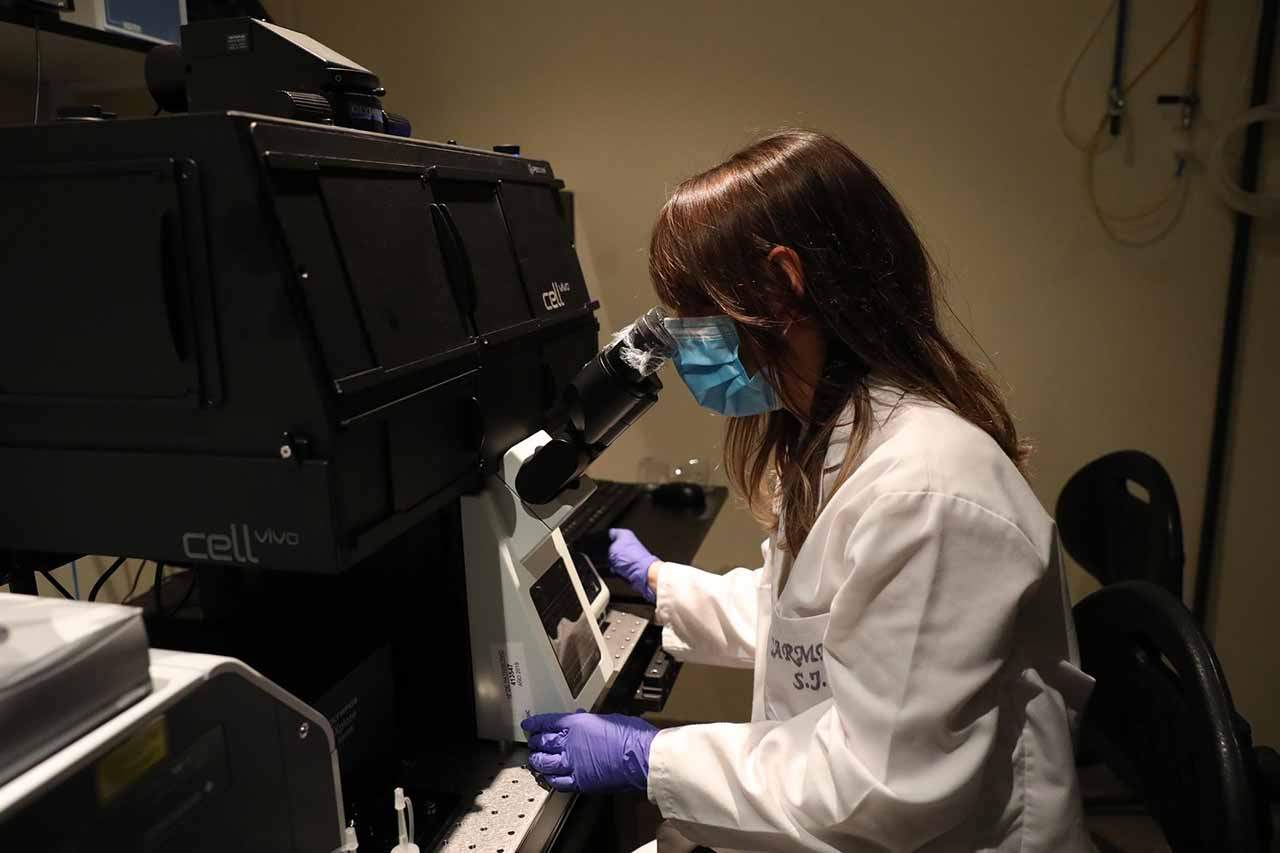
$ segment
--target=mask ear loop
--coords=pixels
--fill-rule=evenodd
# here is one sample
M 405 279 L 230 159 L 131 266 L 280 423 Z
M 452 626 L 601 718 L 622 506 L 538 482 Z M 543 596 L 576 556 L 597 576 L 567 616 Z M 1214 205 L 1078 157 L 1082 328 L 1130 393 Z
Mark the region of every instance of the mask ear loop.
M 810 283 L 806 281 L 803 287 L 797 288 L 790 276 L 776 268 L 774 262 L 769 259 L 776 250 L 787 247 L 778 244 L 770 247 L 766 256 L 766 264 L 777 286 L 790 295 L 792 305 L 786 308 L 781 333 L 784 338 L 789 335 L 794 325 L 803 319 L 811 321 L 825 333 L 827 329 L 817 308 Z M 807 424 L 812 420 L 811 412 L 807 415 L 798 411 L 782 390 L 781 375 L 772 368 L 762 368 L 775 393 L 787 411 Z M 823 377 L 820 373 L 818 380 L 810 387 L 815 401 L 823 384 Z M 797 371 L 791 371 L 795 380 L 808 384 L 808 380 Z M 780 359 L 779 367 L 785 370 L 787 366 Z
M 741 348 L 745 346 L 751 351 L 752 361 L 760 365 L 752 378 L 756 376 L 763 376 L 763 381 L 769 385 L 776 399 L 789 414 L 801 420 L 806 420 L 796 409 L 788 394 L 782 390 L 784 386 L 777 370 L 769 364 L 769 360 L 756 356 L 755 352 L 750 343 L 739 336 L 739 361 L 742 361 Z M 783 334 L 787 331 L 784 327 Z

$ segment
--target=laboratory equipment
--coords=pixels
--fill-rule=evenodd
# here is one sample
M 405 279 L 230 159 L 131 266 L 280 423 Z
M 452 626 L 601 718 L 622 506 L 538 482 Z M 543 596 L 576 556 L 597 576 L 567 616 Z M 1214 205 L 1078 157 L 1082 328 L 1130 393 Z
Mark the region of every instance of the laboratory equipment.
M 187 21 L 187 0 L 74 0 L 59 11 L 59 16 L 62 21 L 88 27 L 102 31 L 126 35 L 161 44 L 170 44 L 178 42 L 180 29 Z
M 131 608 L 2 594 L 0 600 L 0 692 L 7 733 L 31 735 L 30 726 L 44 724 L 66 727 L 47 739 L 5 738 L 2 768 L 20 770 L 0 777 L 0 847 L 12 850 L 91 850 L 213 851 L 231 849 L 249 837 L 262 849 L 331 851 L 342 841 L 343 814 L 334 734 L 324 717 L 235 659 L 146 648 L 139 612 Z
M 380 97 L 386 93 L 377 76 L 363 66 L 300 33 L 250 17 L 213 19 L 191 23 L 182 28 L 181 45 L 171 44 L 153 48 L 146 57 L 146 82 L 158 106 L 172 113 L 239 109 L 256 113 L 406 136 L 410 134 L 409 120 L 385 111 Z
M 341 774 L 342 809 L 332 827 L 354 818 L 362 848 L 391 849 L 399 835 L 388 797 L 401 786 L 417 807 L 416 844 L 452 846 L 489 827 L 472 825 L 478 802 L 514 837 L 555 838 L 570 803 L 539 789 L 522 768 L 522 752 L 485 742 L 521 740 L 513 704 L 498 681 L 518 641 L 535 711 L 568 711 L 634 696 L 658 640 L 646 617 L 610 608 L 608 589 L 591 567 L 577 565 L 561 533 L 593 489 L 582 470 L 653 404 L 662 383 L 621 358 L 638 343 L 597 345 L 598 323 L 561 210 L 560 182 L 546 161 L 341 127 L 340 109 L 329 124 L 233 110 L 237 91 L 256 109 L 260 92 L 296 91 L 287 61 L 206 101 L 192 68 L 186 113 L 152 119 L 53 124 L 1 129 L 0 279 L 40 286 L 5 288 L 0 306 L 0 483 L 0 545 L 21 568 L 31 555 L 124 554 L 191 568 L 196 587 L 182 611 L 156 606 L 145 620 L 153 646 L 237 658 L 329 720 Z M 278 38 L 314 57 L 323 47 L 255 24 L 249 39 L 259 48 Z M 517 804 L 487 792 L 499 783 L 526 793 Z M 461 732 L 458 742 L 442 743 L 431 732 Z
M 6 172 L 0 229 L 7 241 L 0 272 L 5 281 L 39 281 L 41 286 L 7 289 L 0 317 L 0 472 L 23 489 L 0 489 L 0 544 L 25 550 L 142 555 L 168 562 L 330 574 L 348 569 L 482 482 L 508 448 L 537 431 L 580 367 L 596 353 L 597 325 L 576 258 L 558 216 L 558 183 L 546 162 L 238 113 L 207 113 L 144 120 L 14 127 L 0 131 Z M 51 251 L 74 234 L 77 251 Z M 33 360 L 28 353 L 47 350 L 59 357 Z
M 522 465 L 551 439 L 544 432 L 514 446 L 504 457 L 502 472 L 478 494 L 463 497 L 462 508 L 477 735 L 502 742 L 525 739 L 519 722 L 544 708 L 594 707 L 614 669 L 614 653 L 608 648 L 572 557 L 558 527 L 593 488 L 584 477 L 576 488 L 543 505 L 522 504 L 513 487 Z
M 518 471 L 514 485 L 521 499 L 536 504 L 546 503 L 571 485 L 612 442 L 654 404 L 662 385 L 656 374 L 674 350 L 675 343 L 663 328 L 664 310 L 655 306 L 618 332 L 612 341 L 582 367 L 565 390 L 563 400 L 550 417 L 557 435 L 540 445 Z
M 662 310 L 654 307 L 624 329 L 576 374 L 546 420 L 554 435 L 542 429 L 506 452 L 500 469 L 477 494 L 463 497 L 462 512 L 466 546 L 467 594 L 478 736 L 501 741 L 525 740 L 521 721 L 550 707 L 563 711 L 596 706 L 617 665 L 628 658 L 636 644 L 639 627 L 608 644 L 598 618 L 608 603 L 609 589 L 599 582 L 594 564 L 578 565 L 560 529 L 596 488 L 583 472 L 617 436 L 653 405 L 662 386 L 655 373 L 670 352 L 670 341 L 661 330 Z M 593 595 L 587 592 L 588 578 L 593 582 Z
M 119 711 L 138 701 L 151 690 L 147 657 L 147 639 L 139 610 L 110 605 L 91 605 L 63 600 L 0 593 L 0 728 L 6 734 L 0 742 L 0 784 L 4 784 L 73 741 Z

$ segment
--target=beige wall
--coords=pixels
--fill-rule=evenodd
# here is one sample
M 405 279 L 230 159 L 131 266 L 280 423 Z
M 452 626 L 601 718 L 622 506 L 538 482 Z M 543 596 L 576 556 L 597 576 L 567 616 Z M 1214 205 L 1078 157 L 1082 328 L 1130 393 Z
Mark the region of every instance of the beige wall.
M 653 301 L 644 269 L 648 226 L 674 181 L 712 164 L 766 128 L 793 123 L 826 129 L 847 141 L 881 171 L 913 212 L 946 276 L 949 302 L 996 362 L 1022 430 L 1038 444 L 1033 485 L 1048 509 L 1068 476 L 1091 458 L 1125 446 L 1146 449 L 1169 467 L 1183 505 L 1189 565 L 1196 555 L 1232 222 L 1193 165 L 1189 203 L 1173 237 L 1145 250 L 1118 246 L 1102 235 L 1082 191 L 1080 158 L 1056 130 L 1054 102 L 1064 71 L 1105 3 L 991 2 L 962 13 L 953 2 L 725 2 L 432 4 L 371 0 L 355 16 L 347 3 L 298 0 L 279 4 L 282 19 L 377 70 L 388 88 L 387 105 L 412 117 L 417 136 L 485 146 L 516 141 L 529 155 L 548 158 L 577 193 L 581 256 L 608 327 L 621 323 Z M 1275 287 L 1253 287 L 1216 628 L 1219 646 L 1242 706 L 1266 739 L 1280 743 L 1280 710 L 1269 686 L 1276 667 L 1268 611 L 1280 603 L 1277 557 L 1263 536 L 1270 520 L 1270 485 L 1280 478 L 1272 447 L 1277 349 L 1265 333 L 1280 307 Z M 1187 50 L 1180 44 L 1132 98 L 1131 135 L 1101 168 L 1103 202 L 1118 208 L 1136 208 L 1162 191 L 1171 168 L 1176 116 L 1153 106 L 1155 94 L 1181 88 Z M 644 456 L 717 458 L 720 426 L 673 386 L 658 408 L 597 465 L 600 474 L 633 479 Z M 1253 3 L 1212 3 L 1205 53 L 1205 132 L 1243 104 Z M 701 551 L 700 561 L 712 568 L 755 560 L 757 533 L 741 512 L 726 512 Z M 1133 16 L 1132 63 L 1151 55 L 1190 3 L 1138 3 Z M 1095 119 L 1109 66 L 1109 37 L 1088 56 L 1070 102 L 1080 133 Z M 1255 285 L 1279 273 L 1274 235 L 1255 273 Z M 1077 593 L 1091 585 L 1076 572 Z

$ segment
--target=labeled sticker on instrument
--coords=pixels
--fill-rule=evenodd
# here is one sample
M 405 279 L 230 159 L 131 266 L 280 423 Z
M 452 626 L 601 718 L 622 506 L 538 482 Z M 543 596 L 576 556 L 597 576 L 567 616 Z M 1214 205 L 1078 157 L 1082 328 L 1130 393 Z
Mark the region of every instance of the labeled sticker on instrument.
M 102 758 L 96 768 L 96 778 L 99 803 L 105 803 L 113 799 L 137 781 L 149 770 L 167 757 L 169 750 L 165 720 L 163 716 L 151 721 Z
M 496 673 L 505 695 L 507 706 L 517 712 L 519 717 L 523 718 L 532 714 L 532 695 L 523 642 L 510 642 L 503 644 L 493 644 L 492 649 Z

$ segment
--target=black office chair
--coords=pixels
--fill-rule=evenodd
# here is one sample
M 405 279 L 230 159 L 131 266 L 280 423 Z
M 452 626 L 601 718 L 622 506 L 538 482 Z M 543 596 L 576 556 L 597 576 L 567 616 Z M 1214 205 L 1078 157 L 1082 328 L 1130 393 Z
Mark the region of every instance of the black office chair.
M 1181 520 L 1175 491 L 1167 472 L 1157 460 L 1142 451 L 1128 450 L 1111 453 L 1088 464 L 1069 480 L 1058 498 L 1055 514 L 1062 542 L 1070 555 L 1103 585 L 1130 579 L 1148 579 L 1181 600 L 1184 559 Z
M 1182 602 L 1160 587 L 1146 581 L 1123 581 L 1106 586 L 1082 600 L 1074 609 L 1083 669 L 1098 681 L 1081 723 L 1082 741 L 1142 799 L 1148 813 L 1158 822 L 1173 852 L 1228 851 L 1235 853 L 1260 853 L 1269 849 L 1271 830 L 1269 804 L 1247 723 L 1236 714 L 1217 657 Z

